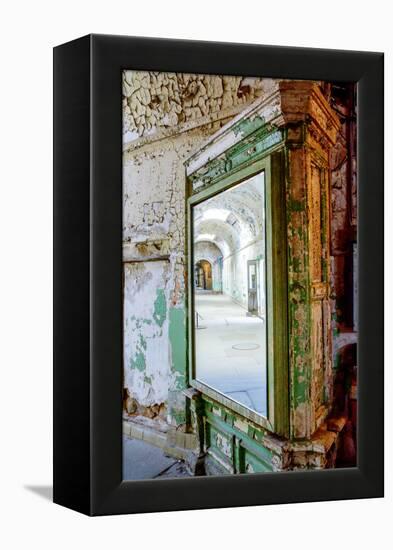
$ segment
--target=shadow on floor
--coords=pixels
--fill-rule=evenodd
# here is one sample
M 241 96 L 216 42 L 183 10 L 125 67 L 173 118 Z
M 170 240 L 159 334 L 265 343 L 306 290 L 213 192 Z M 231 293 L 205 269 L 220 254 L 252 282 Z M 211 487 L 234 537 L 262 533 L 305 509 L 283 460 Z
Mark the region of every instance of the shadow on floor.
M 53 487 L 51 486 L 41 485 L 43 486 L 37 485 L 24 485 L 25 489 L 32 492 L 45 499 L 46 500 L 52 501 L 53 497 Z

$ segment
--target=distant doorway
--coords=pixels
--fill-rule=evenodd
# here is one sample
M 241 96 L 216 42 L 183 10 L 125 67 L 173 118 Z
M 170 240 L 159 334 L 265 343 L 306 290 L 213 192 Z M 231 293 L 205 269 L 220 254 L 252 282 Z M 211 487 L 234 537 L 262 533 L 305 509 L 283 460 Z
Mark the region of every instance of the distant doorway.
M 254 315 L 258 315 L 258 303 L 257 280 L 257 260 L 248 260 L 247 264 L 248 272 L 248 312 Z
M 212 290 L 212 267 L 210 262 L 206 260 L 199 260 L 195 266 L 195 274 L 196 278 L 195 283 L 197 289 Z

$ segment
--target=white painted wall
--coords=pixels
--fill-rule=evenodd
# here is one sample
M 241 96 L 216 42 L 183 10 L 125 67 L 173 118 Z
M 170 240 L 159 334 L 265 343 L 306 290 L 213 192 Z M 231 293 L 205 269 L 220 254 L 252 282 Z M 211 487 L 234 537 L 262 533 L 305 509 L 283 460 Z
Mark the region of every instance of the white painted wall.
M 228 295 L 234 300 L 245 308 L 248 309 L 248 297 L 247 264 L 248 260 L 260 259 L 264 252 L 263 241 L 259 240 L 237 251 L 223 259 L 223 292 Z M 258 281 L 258 294 L 259 314 L 264 315 L 264 293 L 261 288 L 261 278 L 259 274 L 257 281 Z
M 125 385 L 129 390 L 131 396 L 145 407 L 166 402 L 168 395 L 168 382 L 170 371 L 170 356 L 168 335 L 167 300 L 169 271 L 170 266 L 168 261 L 153 261 L 149 262 L 124 263 L 124 377 Z

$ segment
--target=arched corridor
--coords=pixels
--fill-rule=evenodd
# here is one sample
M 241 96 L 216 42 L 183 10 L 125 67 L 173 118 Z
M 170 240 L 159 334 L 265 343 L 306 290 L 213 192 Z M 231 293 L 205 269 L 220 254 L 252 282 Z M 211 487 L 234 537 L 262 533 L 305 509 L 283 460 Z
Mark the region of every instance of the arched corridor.
M 266 416 L 266 359 L 265 298 L 264 177 L 261 173 L 198 204 L 194 209 L 194 278 L 196 327 L 195 338 L 196 376 L 202 382 L 232 399 L 261 414 Z

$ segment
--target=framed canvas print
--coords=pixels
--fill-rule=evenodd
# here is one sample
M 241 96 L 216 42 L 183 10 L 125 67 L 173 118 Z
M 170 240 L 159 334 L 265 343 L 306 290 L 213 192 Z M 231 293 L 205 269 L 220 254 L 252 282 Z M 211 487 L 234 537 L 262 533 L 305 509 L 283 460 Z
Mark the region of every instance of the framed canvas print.
M 92 35 L 56 47 L 54 60 L 54 502 L 90 515 L 129 513 L 383 496 L 383 54 L 373 53 Z

